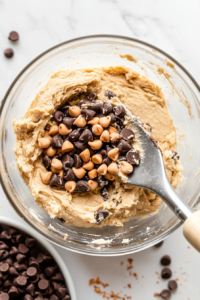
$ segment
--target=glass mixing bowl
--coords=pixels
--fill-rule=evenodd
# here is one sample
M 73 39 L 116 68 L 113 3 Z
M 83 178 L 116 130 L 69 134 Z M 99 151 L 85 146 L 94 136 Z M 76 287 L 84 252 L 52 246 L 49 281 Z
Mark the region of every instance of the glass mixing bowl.
M 183 167 L 183 183 L 176 189 L 180 197 L 192 207 L 198 203 L 200 192 L 200 175 L 198 175 L 198 169 L 200 165 L 200 88 L 189 73 L 176 61 L 164 52 L 153 46 L 137 40 L 125 37 L 100 35 L 102 36 L 90 36 L 68 41 L 52 48 L 43 53 L 26 66 L 11 85 L 2 103 L 0 121 L 1 143 L 0 160 L 1 182 L 5 193 L 10 203 L 19 215 L 47 239 L 58 245 L 70 250 L 91 255 L 105 256 L 131 253 L 145 249 L 159 242 L 180 226 L 181 222 L 164 203 L 160 207 L 158 212 L 141 217 L 133 218 L 122 227 L 82 228 L 66 225 L 57 219 L 51 219 L 48 214 L 37 205 L 32 196 L 28 187 L 23 181 L 19 174 L 16 164 L 14 152 L 15 136 L 12 126 L 12 121 L 21 119 L 29 107 L 35 96 L 46 83 L 52 74 L 59 69 L 74 69 L 107 66 L 124 65 L 135 70 L 149 78 L 162 88 L 171 115 L 177 128 L 178 149 Z M 137 59 L 137 62 L 126 59 L 119 55 L 130 55 Z M 91 242 L 102 238 L 110 243 L 96 244 Z

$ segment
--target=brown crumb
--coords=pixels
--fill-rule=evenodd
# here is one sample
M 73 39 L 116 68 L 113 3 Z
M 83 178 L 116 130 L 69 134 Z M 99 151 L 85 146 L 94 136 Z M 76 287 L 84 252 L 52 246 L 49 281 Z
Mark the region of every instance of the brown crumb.
M 132 258 L 128 258 L 127 261 L 128 259 L 129 264 L 132 264 L 133 260 Z
M 192 247 L 189 246 L 186 248 L 190 249 Z
M 154 293 L 154 297 L 159 297 L 160 295 L 160 293 Z
M 121 261 L 120 265 L 124 265 L 122 264 L 125 262 Z
M 131 284 L 127 284 L 128 287 L 131 288 Z
M 130 271 L 129 274 L 131 277 L 133 275 L 132 271 Z
M 131 265 L 129 266 L 127 266 L 127 270 L 129 270 L 133 268 L 133 266 Z
M 102 282 L 98 276 L 96 279 L 96 280 L 93 278 L 89 280 L 89 285 L 97 284 L 101 284 L 104 288 L 108 286 L 109 286 L 109 284 Z
M 133 273 L 133 275 L 137 280 L 138 278 L 138 277 L 137 273 Z
M 159 284 L 159 281 L 157 281 L 156 284 Z
M 101 294 L 103 293 L 100 288 L 101 287 L 99 287 L 95 285 L 94 288 L 95 292 Z

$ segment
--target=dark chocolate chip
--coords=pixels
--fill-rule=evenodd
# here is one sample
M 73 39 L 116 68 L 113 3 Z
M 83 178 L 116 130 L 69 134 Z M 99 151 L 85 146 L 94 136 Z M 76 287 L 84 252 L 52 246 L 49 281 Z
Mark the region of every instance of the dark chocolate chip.
M 66 172 L 68 169 L 68 168 L 72 168 L 74 165 L 74 161 L 72 157 L 67 154 L 66 153 L 63 157 L 62 161 L 63 167 L 63 168 Z
M 18 244 L 23 243 L 24 243 L 25 239 L 25 236 L 21 234 L 20 234 L 16 236 L 16 241 Z
M 155 245 L 153 246 L 157 248 L 158 248 L 162 246 L 163 242 L 162 240 L 161 242 L 160 242 Z
M 132 149 L 131 145 L 125 141 L 126 140 L 121 139 L 118 144 L 117 147 L 118 147 L 120 152 L 123 153 L 125 153 Z
M 79 140 L 80 134 L 81 134 L 79 130 L 73 130 L 69 135 L 69 139 L 71 142 L 75 142 Z
M 61 179 L 57 174 L 53 174 L 50 181 L 49 185 L 51 186 L 62 187 L 63 185 L 62 177 Z
M 130 129 L 124 128 L 123 130 L 122 128 L 121 134 L 122 138 L 127 141 L 130 142 L 132 142 L 134 140 L 135 136 L 134 132 Z
M 89 181 L 90 179 L 88 175 L 86 173 L 82 179 L 84 181 Z
M 76 177 L 73 172 L 72 169 L 68 169 L 64 174 L 63 176 L 64 180 L 69 181 L 76 181 Z
M 18 272 L 21 272 L 26 270 L 27 268 L 28 267 L 24 264 L 19 264 L 17 261 L 16 263 L 15 261 L 14 266 Z
M 29 248 L 24 244 L 19 244 L 18 248 L 19 252 L 23 254 L 27 254 L 29 252 Z
M 38 288 L 42 291 L 48 290 L 47 289 L 49 286 L 49 282 L 45 279 L 43 279 L 39 281 L 38 284 Z
M 51 166 L 51 160 L 49 156 L 45 155 L 44 155 L 43 159 L 43 163 L 46 169 L 50 168 Z
M 177 282 L 174 280 L 170 280 L 168 283 L 168 287 L 171 291 L 175 291 L 178 287 Z
M 90 188 L 87 182 L 83 180 L 79 180 L 81 181 L 78 181 L 75 189 L 75 192 L 80 193 L 85 193 L 90 191 Z
M 9 296 L 7 292 L 6 293 L 2 292 L 0 295 L 0 300 L 9 300 Z
M 171 158 L 175 160 L 179 160 L 180 158 L 179 154 L 175 151 L 172 151 L 172 157 Z
M 10 248 L 2 241 L 0 241 L 0 250 L 5 250 Z
M 13 260 L 10 258 L 8 258 L 4 261 L 10 265 L 8 266 L 12 266 L 13 264 Z
M 95 111 L 94 111 L 90 109 L 84 109 L 86 108 L 82 109 L 81 108 L 81 112 L 83 116 L 86 120 L 87 121 L 91 120 L 95 115 L 96 114 Z
M 6 250 L 0 250 L 0 260 L 4 260 L 5 259 L 9 256 L 9 252 Z
M 118 162 L 123 161 L 127 161 L 126 156 L 122 155 L 119 155 L 117 162 L 118 160 Z
M 52 294 L 49 299 L 50 300 L 59 300 L 59 299 L 56 295 Z
M 33 284 L 29 284 L 26 288 L 26 292 L 30 294 L 32 296 L 36 295 L 35 294 L 35 285 Z
M 25 255 L 18 253 L 16 257 L 16 260 L 20 263 L 24 263 L 26 260 L 26 255 Z
M 115 148 L 112 147 L 114 146 L 107 145 L 106 144 L 106 149 L 107 153 Z
M 17 285 L 20 287 L 22 287 L 26 285 L 27 283 L 27 278 L 24 276 L 18 276 L 16 279 Z
M 103 159 L 107 157 L 107 151 L 104 149 L 102 149 L 100 150 L 96 153 L 101 155 Z
M 24 299 L 25 300 L 33 300 L 33 297 L 31 295 L 27 294 L 25 294 Z
M 109 199 L 110 197 L 108 191 L 106 187 L 103 187 L 100 191 L 100 193 L 104 201 L 110 200 Z
M 76 152 L 76 148 L 74 146 L 74 149 L 72 151 L 68 152 L 68 155 L 73 156 Z
M 103 113 L 104 115 L 108 115 L 112 113 L 113 111 L 113 107 L 110 103 L 106 102 L 104 102 L 103 107 Z
M 17 287 L 13 286 L 11 286 L 8 292 L 10 298 L 16 298 L 19 294 Z
M 89 149 L 91 158 L 94 154 L 96 154 L 96 151 L 90 148 Z M 99 138 L 98 137 L 98 139 L 99 139 Z
M 116 97 L 116 96 L 112 91 L 108 90 L 106 90 L 105 95 L 105 97 L 108 97 L 110 99 L 114 97 Z
M 52 276 L 51 280 L 54 281 L 59 282 L 64 281 L 63 275 L 59 272 L 58 272 L 53 276 Z
M 87 104 L 89 107 L 91 104 L 91 102 L 86 100 L 83 100 L 79 101 L 78 105 L 81 109 L 82 105 Z
M 111 159 L 107 157 L 102 160 L 102 164 L 106 164 L 108 166 L 112 163 Z
M 30 255 L 36 258 L 40 251 L 40 248 L 37 246 L 32 249 L 31 250 L 30 254 L 32 254 Z
M 64 116 L 63 121 L 64 125 L 69 129 L 71 129 L 73 124 L 76 119 L 77 118 L 65 117 Z
M 92 110 L 96 113 L 101 113 L 103 117 L 102 111 L 103 113 L 103 107 L 102 103 L 97 103 L 99 102 L 91 104 L 90 109 L 91 110 Z
M 167 268 L 163 268 L 161 272 L 161 277 L 164 279 L 169 279 L 172 275 L 172 273 L 171 269 Z
M 59 298 L 63 299 L 64 296 L 65 298 L 65 296 L 68 291 L 66 287 L 64 286 L 60 286 L 56 292 L 56 294 Z
M 37 257 L 37 262 L 40 264 L 44 262 L 45 256 L 43 253 L 39 253 Z
M 139 151 L 138 153 L 135 149 L 131 149 L 131 150 L 127 152 L 126 157 L 127 162 L 133 165 L 138 165 L 140 162 L 140 156 Z
M 165 289 L 160 293 L 161 298 L 166 299 L 167 300 L 171 298 L 171 292 L 169 290 Z
M 87 95 L 87 99 L 90 101 L 97 99 L 97 94 L 93 92 L 92 92 Z
M 51 146 L 55 149 L 62 148 L 63 142 L 62 138 L 59 136 L 54 136 L 51 141 Z
M 8 263 L 4 263 L 0 266 L 0 270 L 3 274 L 8 272 L 9 270 L 9 264 Z
M 111 123 L 109 124 L 112 124 L 116 122 L 116 118 L 114 114 L 112 113 L 109 114 L 109 115 L 111 118 Z
M 54 118 L 57 123 L 59 124 L 63 122 L 64 114 L 60 111 L 56 111 L 53 115 Z
M 161 258 L 160 262 L 163 266 L 167 266 L 171 263 L 171 259 L 170 256 L 166 255 L 165 255 Z
M 87 147 L 87 143 L 83 143 L 78 141 L 74 143 L 75 146 L 82 151 L 86 149 Z
M 11 238 L 11 234 L 10 236 L 9 233 L 6 231 L 2 231 L 0 237 L 5 240 L 11 240 L 12 236 Z
M 104 115 L 100 113 L 95 116 L 96 117 L 100 118 L 104 117 Z
M 45 273 L 47 277 L 52 277 L 55 273 L 57 269 L 57 266 L 53 267 L 55 266 L 49 266 L 51 267 L 47 267 L 45 270 Z
M 11 255 L 16 255 L 19 251 L 18 250 L 15 246 L 12 246 L 10 250 L 10 255 L 13 256 Z
M 29 267 L 27 270 L 27 274 L 30 278 L 34 278 L 37 274 L 37 269 L 34 267 Z
M 79 139 L 81 143 L 82 142 L 87 143 L 89 142 L 92 142 L 93 140 L 93 136 L 90 130 L 89 129 L 85 129 L 82 133 Z
M 9 274 L 12 276 L 18 276 L 18 274 L 19 274 L 15 268 L 16 267 L 11 266 L 9 269 Z
M 76 169 L 82 167 L 83 163 L 81 157 L 77 154 L 75 154 L 74 157 L 74 165 Z
M 31 248 L 35 246 L 36 240 L 35 239 L 30 237 L 26 237 L 25 241 L 25 245 L 29 248 Z
M 9 33 L 9 37 L 8 38 L 12 41 L 17 41 L 19 39 L 19 35 L 16 31 L 12 31 Z
M 8 48 L 4 50 L 4 53 L 5 57 L 10 58 L 12 58 L 14 54 L 14 53 L 13 49 L 9 48 Z
M 17 234 L 17 230 L 14 228 L 10 227 L 9 229 L 8 227 L 8 231 L 9 235 L 11 235 L 12 236 Z
M 115 115 L 121 118 L 123 118 L 125 115 L 126 114 L 125 109 L 122 105 L 118 105 L 118 106 L 113 107 L 113 112 L 114 110 Z
M 106 209 L 101 209 L 99 210 L 94 213 L 94 217 L 96 221 L 96 222 L 98 225 L 108 217 L 109 213 Z
M 125 122 L 124 118 L 119 118 L 121 117 L 116 116 L 116 124 L 117 122 L 119 129 L 118 127 L 119 130 L 117 131 L 119 131 L 124 128 L 124 120 Z
M 71 297 L 68 295 L 67 295 L 61 300 L 71 300 Z

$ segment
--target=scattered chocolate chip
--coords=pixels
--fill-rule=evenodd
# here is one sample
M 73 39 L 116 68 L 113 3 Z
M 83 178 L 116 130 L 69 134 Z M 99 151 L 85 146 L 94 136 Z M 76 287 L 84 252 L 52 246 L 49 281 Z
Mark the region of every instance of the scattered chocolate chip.
M 86 120 L 87 121 L 91 120 L 95 115 L 95 111 L 94 111 L 90 109 L 82 109 L 81 112 L 83 116 Z
M 131 142 L 134 140 L 135 136 L 134 132 L 130 129 L 124 128 L 123 130 L 122 128 L 121 134 L 122 138 L 126 141 Z
M 157 248 L 158 248 L 162 246 L 163 242 L 162 240 L 161 242 L 160 242 L 155 245 L 153 246 Z
M 107 157 L 107 151 L 104 149 L 102 149 L 97 152 L 97 153 L 101 155 L 103 159 Z
M 81 181 L 78 181 L 75 189 L 75 192 L 80 193 L 85 193 L 90 191 L 90 188 L 87 182 L 83 180 L 79 180 Z
M 30 237 L 26 237 L 25 241 L 25 245 L 29 248 L 31 248 L 35 246 L 36 240 L 35 239 Z
M 92 142 L 93 140 L 93 136 L 90 130 L 89 129 L 85 129 L 82 133 L 79 140 L 81 141 L 79 142 L 89 143 L 87 142 Z
M 111 159 L 110 159 L 107 157 L 102 160 L 102 164 L 106 164 L 108 166 L 112 163 Z
M 67 154 L 66 153 L 63 157 L 62 161 L 63 167 L 63 168 L 66 172 L 68 169 L 68 168 L 72 168 L 74 165 L 74 161 L 72 157 Z
M 18 250 L 15 246 L 12 246 L 10 250 L 10 255 L 13 256 L 11 255 L 16 255 L 19 251 Z
M 106 90 L 105 95 L 105 97 L 108 97 L 110 99 L 114 97 L 116 97 L 116 96 L 112 91 L 108 90 Z
M 41 291 L 43 291 L 47 290 L 48 286 L 49 288 L 49 282 L 45 279 L 43 279 L 38 282 L 38 286 Z
M 169 279 L 172 275 L 172 273 L 171 269 L 167 268 L 163 268 L 161 272 L 161 277 L 164 279 Z
M 111 118 L 111 124 L 115 123 L 116 122 L 116 118 L 114 114 L 112 113 L 109 114 L 109 115 Z
M 12 276 L 18 276 L 18 274 L 19 274 L 15 268 L 16 267 L 11 266 L 9 269 L 9 274 Z
M 113 110 L 116 116 L 122 118 L 125 116 L 126 112 L 125 113 L 125 109 L 122 105 L 118 105 L 118 106 L 113 107 Z
M 167 300 L 171 298 L 171 292 L 169 290 L 165 289 L 160 293 L 160 295 L 162 298 Z
M 174 280 L 170 280 L 168 283 L 168 287 L 171 291 L 175 291 L 178 287 L 177 282 Z
M 9 229 L 8 227 L 8 234 L 12 236 L 17 234 L 17 230 L 14 228 L 10 227 Z
M 163 266 L 167 266 L 171 263 L 171 259 L 170 256 L 166 255 L 162 257 L 160 261 L 160 262 Z
M 11 235 L 8 235 L 10 234 L 6 231 L 2 231 L 0 237 L 5 240 L 10 240 L 11 239 Z
M 47 277 L 52 277 L 55 273 L 57 269 L 57 266 L 53 267 L 53 266 L 49 267 L 48 266 L 45 270 L 45 273 Z
M 99 210 L 94 213 L 94 217 L 96 221 L 96 222 L 98 225 L 102 223 L 102 221 L 103 221 L 108 217 L 109 213 L 106 209 L 101 209 Z
M 98 99 L 97 98 L 97 94 L 93 92 L 92 92 L 87 95 L 87 99 L 90 101 Z
M 0 241 L 0 250 L 5 250 L 10 248 L 2 241 Z
M 175 160 L 179 160 L 180 158 L 179 154 L 175 151 L 172 151 L 172 157 L 171 158 Z
M 65 117 L 63 119 L 63 124 L 69 129 L 71 129 L 73 124 L 76 119 L 77 118 Z
M 64 281 L 63 275 L 59 272 L 58 272 L 53 276 L 52 276 L 51 280 L 54 281 L 60 282 Z
M 139 165 L 140 161 L 140 156 L 139 151 L 138 153 L 135 149 L 131 149 L 131 150 L 127 152 L 126 157 L 127 162 L 133 165 Z
M 130 144 L 125 141 L 126 140 L 121 139 L 118 144 L 117 147 L 120 149 L 118 150 L 122 153 L 125 153 L 131 150 L 132 148 Z
M 68 169 L 66 173 L 65 172 L 63 176 L 64 180 L 69 181 L 76 181 L 76 177 L 73 172 L 72 169 Z
M 25 236 L 21 234 L 18 234 L 16 237 L 16 241 L 18 244 L 23 243 L 24 243 L 25 239 Z
M 24 244 L 19 244 L 18 248 L 19 252 L 23 254 L 27 254 L 29 252 L 29 248 Z
M 103 109 L 103 107 L 102 103 L 97 103 L 99 102 L 91 104 L 90 110 L 92 110 L 96 113 L 102 113 Z M 100 115 L 103 116 L 103 114 Z M 97 118 L 97 115 L 96 116 Z
M 83 163 L 81 157 L 77 154 L 75 154 L 74 157 L 74 165 L 76 169 L 82 167 Z
M 26 256 L 22 254 L 18 253 L 16 257 L 16 260 L 20 263 L 24 263 L 26 260 Z
M 108 199 L 110 198 L 109 195 L 108 191 L 106 187 L 103 187 L 100 191 L 100 193 L 104 201 L 110 200 Z
M 0 300 L 9 300 L 9 296 L 8 293 L 4 293 L 4 292 L 0 294 Z
M 19 35 L 16 31 L 12 31 L 9 33 L 9 37 L 8 38 L 12 41 L 17 41 L 19 39 Z
M 67 289 L 65 286 L 61 286 L 61 288 L 60 286 L 56 292 L 56 294 L 59 298 L 63 299 L 63 296 L 64 298 L 68 290 Z
M 8 292 L 10 298 L 16 298 L 19 294 L 17 287 L 13 286 L 11 286 Z
M 30 294 L 32 296 L 36 295 L 35 294 L 35 285 L 33 284 L 29 284 L 26 288 L 26 292 Z
M 73 130 L 69 135 L 69 139 L 72 143 L 78 141 L 81 133 L 80 132 L 79 130 Z
M 12 58 L 14 54 L 14 53 L 13 49 L 9 48 L 8 48 L 4 50 L 4 53 L 5 57 L 10 58 Z
M 4 263 L 0 266 L 0 270 L 3 274 L 8 272 L 9 268 L 9 264 L 8 263 Z
M 68 152 L 68 155 L 72 156 L 76 153 L 76 149 L 75 147 L 72 151 Z
M 16 282 L 19 287 L 22 287 L 26 285 L 27 283 L 27 278 L 24 276 L 19 276 L 16 278 Z
M 53 294 L 51 295 L 49 300 L 59 300 L 59 298 L 55 295 Z
M 59 136 L 54 136 L 51 141 L 51 146 L 55 149 L 62 148 L 63 142 L 62 138 Z
M 82 151 L 84 150 L 88 147 L 87 144 L 88 143 L 83 143 L 78 141 L 74 143 L 75 146 Z
M 37 274 L 37 269 L 34 267 L 29 267 L 27 270 L 27 274 L 30 278 L 34 278 Z
M 50 168 L 51 166 L 51 160 L 49 156 L 45 155 L 44 155 L 43 159 L 43 163 L 46 169 Z
M 58 124 L 62 123 L 64 116 L 64 114 L 60 111 L 56 111 L 53 115 L 53 116 L 55 120 Z
M 39 253 L 37 257 L 37 262 L 40 264 L 44 262 L 45 257 L 43 253 Z
M 62 178 L 60 178 L 57 174 L 53 174 L 51 178 L 50 183 L 49 182 L 50 186 L 62 187 L 61 186 L 63 185 Z
M 104 102 L 103 107 L 103 113 L 104 115 L 108 115 L 112 113 L 113 111 L 113 107 L 110 103 L 106 102 Z
M 24 300 L 33 300 L 33 297 L 31 295 L 27 294 L 24 296 Z
M 9 252 L 6 250 L 0 250 L 0 260 L 6 259 L 9 255 Z

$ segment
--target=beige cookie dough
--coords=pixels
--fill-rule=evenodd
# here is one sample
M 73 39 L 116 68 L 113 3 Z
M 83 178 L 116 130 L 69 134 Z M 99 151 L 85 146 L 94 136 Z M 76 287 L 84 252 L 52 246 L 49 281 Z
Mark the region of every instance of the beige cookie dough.
M 165 99 L 160 88 L 144 77 L 140 77 L 138 73 L 130 69 L 121 66 L 106 68 L 77 70 L 73 71 L 60 71 L 53 75 L 46 85 L 40 92 L 33 101 L 29 109 L 21 120 L 13 122 L 14 130 L 16 137 L 15 152 L 17 164 L 20 173 L 26 183 L 29 187 L 33 196 L 40 207 L 47 211 L 52 218 L 61 218 L 65 219 L 66 223 L 85 227 L 109 225 L 121 226 L 132 217 L 139 216 L 156 211 L 162 202 L 160 198 L 151 192 L 137 187 L 133 187 L 123 182 L 119 179 L 115 181 L 108 201 L 103 201 L 98 191 L 91 192 L 84 195 L 76 195 L 74 196 L 66 191 L 51 187 L 42 183 L 40 173 L 44 168 L 40 155 L 42 151 L 38 145 L 37 138 L 43 136 L 46 125 L 51 124 L 51 119 L 53 112 L 67 101 L 71 101 L 74 104 L 78 103 L 84 93 L 94 91 L 102 101 L 109 101 L 104 95 L 106 90 L 110 89 L 116 94 L 118 98 L 112 98 L 113 102 L 121 101 L 133 114 L 139 117 L 141 122 L 149 123 L 152 128 L 152 135 L 159 143 L 160 148 L 162 149 L 167 175 L 173 187 L 177 186 L 181 174 L 182 168 L 179 161 L 172 159 L 172 151 L 176 151 L 176 133 L 173 121 L 169 114 Z M 103 207 L 109 211 L 109 216 L 99 225 L 95 224 L 94 213 Z

